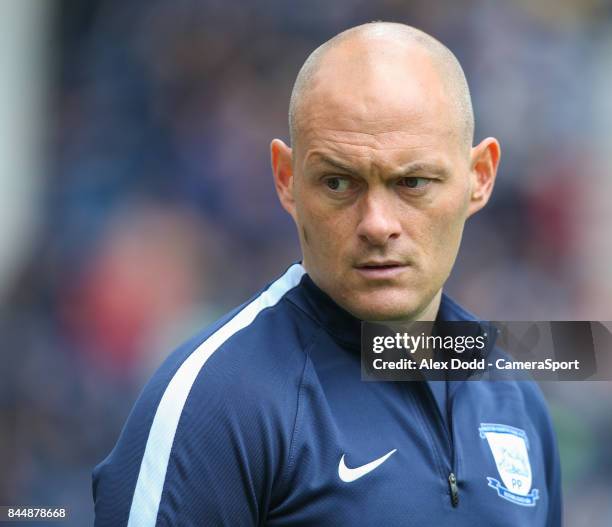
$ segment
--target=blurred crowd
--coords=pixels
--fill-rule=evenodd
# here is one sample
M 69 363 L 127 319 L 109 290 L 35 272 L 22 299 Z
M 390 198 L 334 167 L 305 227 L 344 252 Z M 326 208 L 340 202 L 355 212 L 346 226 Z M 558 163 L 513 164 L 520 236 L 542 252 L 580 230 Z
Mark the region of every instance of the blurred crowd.
M 0 466 L 0 504 L 68 505 L 73 525 L 92 523 L 90 469 L 108 454 L 141 387 L 157 364 L 180 342 L 253 293 L 300 256 L 292 222 L 276 202 L 269 166 L 269 141 L 276 136 L 288 140 L 287 109 L 293 78 L 310 51 L 339 31 L 370 20 L 393 20 L 421 27 L 447 44 L 463 63 L 475 103 L 477 141 L 492 134 L 502 142 L 502 161 L 497 187 L 488 209 L 469 221 L 449 291 L 470 309 L 493 320 L 612 320 L 612 258 L 608 230 L 612 217 L 606 206 L 612 187 L 604 167 L 609 161 L 612 111 L 606 86 L 612 87 L 612 5 L 604 0 L 487 1 L 314 0 L 309 2 L 188 0 L 166 2 L 159 0 L 63 0 L 55 3 L 52 23 L 51 88 L 46 134 L 46 169 L 41 178 L 40 222 L 28 256 L 0 303 Z M 547 383 L 545 387 L 561 442 L 568 526 L 612 525 L 612 453 L 612 385 L 608 383 Z

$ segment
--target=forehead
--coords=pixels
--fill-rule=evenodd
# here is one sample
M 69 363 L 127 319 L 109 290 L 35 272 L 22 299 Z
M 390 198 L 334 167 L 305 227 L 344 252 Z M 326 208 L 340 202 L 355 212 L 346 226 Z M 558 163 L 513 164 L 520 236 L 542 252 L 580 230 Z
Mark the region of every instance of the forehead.
M 296 119 L 299 150 L 305 155 L 309 149 L 329 148 L 348 155 L 372 155 L 376 152 L 389 154 L 394 150 L 408 151 L 412 149 L 431 148 L 440 150 L 451 149 L 455 146 L 458 127 L 444 79 L 426 52 L 418 50 L 380 50 L 362 47 L 361 49 L 350 49 L 345 53 L 336 52 L 330 57 L 325 58 L 309 83 Z
M 326 156 L 347 161 L 356 168 L 375 167 L 392 170 L 398 166 L 414 161 L 427 161 L 450 167 L 462 155 L 463 151 L 452 127 L 442 120 L 430 118 L 431 114 L 437 114 L 419 108 L 411 112 L 391 113 L 387 116 L 381 115 L 378 111 L 376 116 L 369 115 L 368 111 L 360 111 L 354 107 L 343 105 L 329 105 L 305 117 L 295 155 L 303 164 L 311 164 Z

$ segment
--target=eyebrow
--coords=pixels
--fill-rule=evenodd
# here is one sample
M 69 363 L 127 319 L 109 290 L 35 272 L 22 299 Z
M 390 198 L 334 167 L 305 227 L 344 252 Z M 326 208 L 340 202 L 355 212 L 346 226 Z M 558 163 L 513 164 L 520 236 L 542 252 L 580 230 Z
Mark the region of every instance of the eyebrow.
M 443 166 L 431 163 L 421 162 L 413 162 L 392 173 L 393 176 L 398 177 L 409 177 L 414 175 L 423 173 L 434 174 L 443 177 L 448 177 L 448 170 Z
M 415 175 L 425 173 L 438 175 L 442 177 L 448 177 L 448 170 L 444 167 L 436 164 L 424 162 L 413 162 L 404 166 L 397 170 L 391 172 L 391 177 L 411 177 Z M 359 173 L 357 170 L 337 159 L 323 154 L 314 154 L 317 159 L 316 164 L 322 163 L 330 165 L 338 169 L 351 174 Z
M 353 174 L 357 172 L 355 169 L 346 164 L 341 161 L 323 154 L 317 154 L 312 155 L 318 160 L 314 164 L 319 164 L 321 163 L 330 165 L 340 170 Z

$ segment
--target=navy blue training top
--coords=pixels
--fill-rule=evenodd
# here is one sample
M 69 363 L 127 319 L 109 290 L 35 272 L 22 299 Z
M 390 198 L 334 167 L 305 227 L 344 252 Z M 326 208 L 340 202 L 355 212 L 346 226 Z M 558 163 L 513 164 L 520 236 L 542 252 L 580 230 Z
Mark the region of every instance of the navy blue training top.
M 112 453 L 93 470 L 93 489 L 97 527 L 208 526 L 438 526 L 561 526 L 560 468 L 555 437 L 543 398 L 536 385 L 527 381 L 411 382 L 362 382 L 360 364 L 360 322 L 318 288 L 298 263 L 268 288 L 170 355 L 146 386 L 134 407 Z M 477 320 L 443 294 L 438 318 L 442 320 Z

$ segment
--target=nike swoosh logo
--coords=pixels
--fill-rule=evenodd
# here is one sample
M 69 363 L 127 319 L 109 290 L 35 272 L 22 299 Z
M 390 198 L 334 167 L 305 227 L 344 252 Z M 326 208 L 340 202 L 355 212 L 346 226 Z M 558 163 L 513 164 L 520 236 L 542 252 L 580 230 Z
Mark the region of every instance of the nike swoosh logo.
M 377 459 L 359 467 L 353 468 L 348 468 L 345 463 L 345 454 L 341 457 L 338 468 L 338 474 L 341 480 L 348 483 L 357 480 L 375 469 L 387 460 L 392 455 L 398 450 L 394 449 Z

